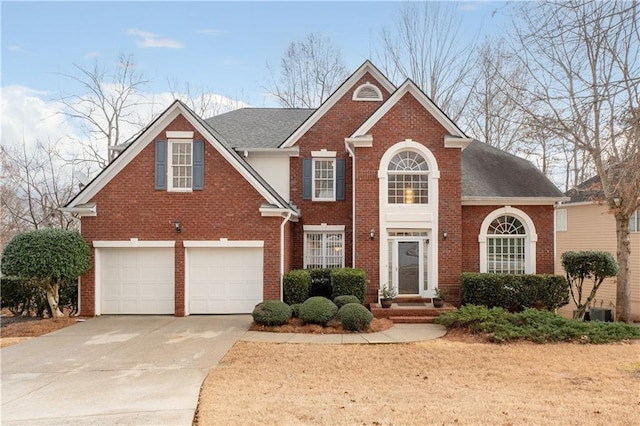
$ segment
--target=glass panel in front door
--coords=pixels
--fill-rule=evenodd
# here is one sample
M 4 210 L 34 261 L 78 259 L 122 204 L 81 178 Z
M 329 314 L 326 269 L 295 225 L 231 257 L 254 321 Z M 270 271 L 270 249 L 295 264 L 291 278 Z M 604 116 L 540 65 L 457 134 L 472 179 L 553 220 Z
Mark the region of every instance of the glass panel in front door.
M 398 294 L 416 294 L 420 293 L 420 243 L 417 241 L 398 241 Z

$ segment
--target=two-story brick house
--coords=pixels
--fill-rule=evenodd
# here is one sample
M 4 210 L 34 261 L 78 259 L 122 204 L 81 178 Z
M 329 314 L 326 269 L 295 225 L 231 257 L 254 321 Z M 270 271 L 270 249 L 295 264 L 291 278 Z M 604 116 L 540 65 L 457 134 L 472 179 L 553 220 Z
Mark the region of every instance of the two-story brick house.
M 387 284 L 397 289 L 400 296 L 432 297 L 435 288 L 447 287 L 452 302 L 459 300 L 459 274 L 465 271 L 508 273 L 553 273 L 554 264 L 554 203 L 564 195 L 530 163 L 467 137 L 434 103 L 409 80 L 397 88 L 367 60 L 317 109 L 245 108 L 204 120 L 177 100 L 153 122 L 65 207 L 81 215 L 82 234 L 92 248 L 94 267 L 80 279 L 81 315 L 128 313 L 156 314 L 247 313 L 261 300 L 282 298 L 281 276 L 293 268 L 352 266 L 365 269 L 369 279 L 368 302 L 376 301 L 379 287 Z

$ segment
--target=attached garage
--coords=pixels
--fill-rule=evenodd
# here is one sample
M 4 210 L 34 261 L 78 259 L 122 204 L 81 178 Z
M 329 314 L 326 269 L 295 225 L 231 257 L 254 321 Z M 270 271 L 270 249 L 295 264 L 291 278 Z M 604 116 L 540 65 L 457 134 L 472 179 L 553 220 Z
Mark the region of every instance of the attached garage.
M 263 241 L 185 241 L 185 266 L 186 291 L 188 303 L 187 310 L 189 314 L 220 314 L 251 313 L 255 305 L 263 300 Z
M 96 249 L 96 276 L 97 280 L 96 309 L 96 314 L 175 314 L 175 295 L 174 253 L 173 242 L 144 242 L 148 244 L 136 247 L 136 243 L 128 242 L 105 241 L 93 243 Z M 119 243 L 126 247 L 118 247 Z

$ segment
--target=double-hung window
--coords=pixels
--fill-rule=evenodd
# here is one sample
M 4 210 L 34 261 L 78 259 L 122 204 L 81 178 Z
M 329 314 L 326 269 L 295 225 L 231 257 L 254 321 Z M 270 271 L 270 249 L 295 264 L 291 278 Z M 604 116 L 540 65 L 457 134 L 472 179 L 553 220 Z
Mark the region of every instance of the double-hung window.
M 335 201 L 336 197 L 335 189 L 336 187 L 336 175 L 335 171 L 336 165 L 336 159 L 319 158 L 313 159 L 313 201 Z
M 333 268 L 344 267 L 344 232 L 305 232 L 304 237 L 304 268 Z
M 191 191 L 193 182 L 193 159 L 192 150 L 193 144 L 191 140 L 169 140 L 169 149 L 168 182 L 170 191 Z
M 637 209 L 631 216 L 629 224 L 629 231 L 635 233 L 637 232 L 640 233 L 640 209 Z

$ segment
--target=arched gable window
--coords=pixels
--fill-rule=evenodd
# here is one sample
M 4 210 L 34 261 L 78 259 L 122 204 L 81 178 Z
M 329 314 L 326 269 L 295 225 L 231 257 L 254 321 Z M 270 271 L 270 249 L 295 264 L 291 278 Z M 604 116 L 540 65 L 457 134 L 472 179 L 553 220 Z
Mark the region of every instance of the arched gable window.
M 387 170 L 388 178 L 388 204 L 428 204 L 429 200 L 428 182 L 429 176 L 429 171 L 428 164 L 424 157 L 419 153 L 411 150 L 405 150 L 398 153 L 391 159 Z
M 359 101 L 382 101 L 383 99 L 382 93 L 378 87 L 368 82 L 363 84 L 356 88 L 352 96 L 352 100 Z
M 504 207 L 489 214 L 484 220 L 479 238 L 480 246 L 480 271 L 489 273 L 516 274 L 535 273 L 537 236 L 533 222 L 523 211 L 510 207 Z

